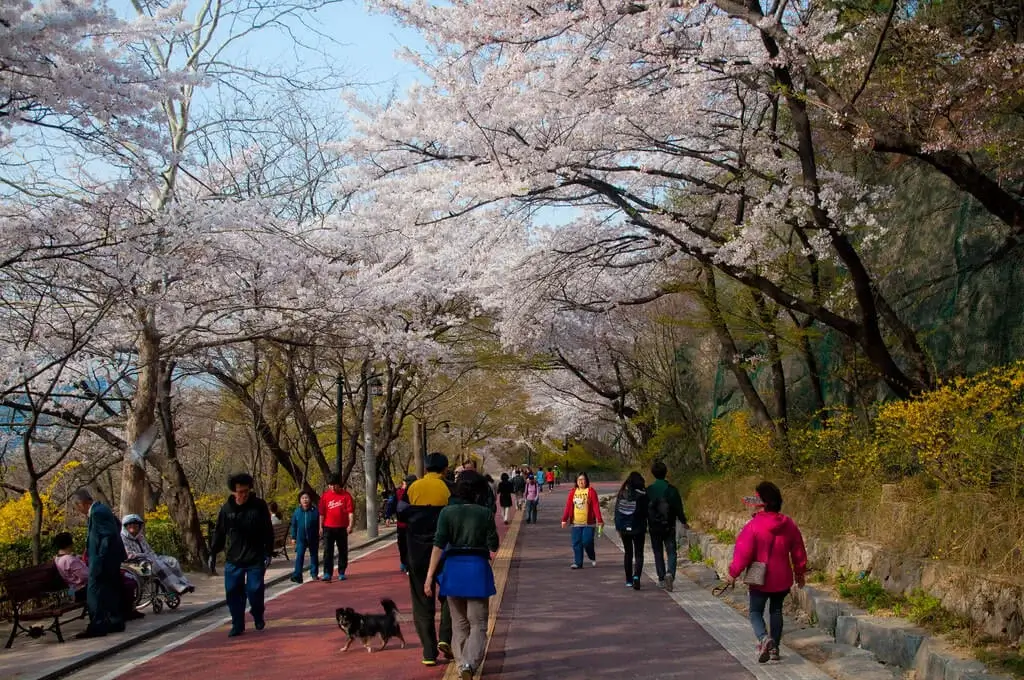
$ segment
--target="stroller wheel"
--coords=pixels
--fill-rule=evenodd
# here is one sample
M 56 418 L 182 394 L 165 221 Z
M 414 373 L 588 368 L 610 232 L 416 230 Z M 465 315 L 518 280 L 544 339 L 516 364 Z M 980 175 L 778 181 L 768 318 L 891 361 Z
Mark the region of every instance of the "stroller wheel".
M 181 600 L 180 596 L 176 593 L 168 593 L 166 596 L 166 603 L 169 609 L 173 610 L 177 608 L 180 604 Z
M 153 612 L 159 614 L 162 610 L 163 606 L 163 602 L 161 598 L 157 597 L 152 600 L 152 608 Z

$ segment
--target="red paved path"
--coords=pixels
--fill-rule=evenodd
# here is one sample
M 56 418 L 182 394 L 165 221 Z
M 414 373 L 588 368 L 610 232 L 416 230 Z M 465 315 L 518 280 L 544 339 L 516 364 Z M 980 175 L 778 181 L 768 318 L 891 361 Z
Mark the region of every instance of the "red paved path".
M 400 573 L 397 547 L 393 542 L 387 547 L 349 564 L 346 581 L 329 583 L 309 582 L 268 602 L 266 613 L 267 627 L 262 631 L 255 631 L 247 614 L 247 633 L 237 638 L 227 638 L 227 624 L 157 657 L 127 673 L 133 680 L 156 680 L 198 678 L 213 680 L 245 679 L 336 680 L 341 677 L 357 680 L 439 680 L 445 672 L 444 663 L 430 669 L 420 663 L 421 647 L 411 618 L 411 600 L 408 577 Z M 368 654 L 355 642 L 348 652 L 339 652 L 346 639 L 333 618 L 336 607 L 349 606 L 361 611 L 380 611 L 380 598 L 393 598 L 402 614 L 402 632 L 408 644 L 403 650 L 397 640 L 392 640 L 384 651 Z M 498 515 L 499 536 L 503 537 L 506 530 Z
M 542 495 L 537 525 L 521 525 L 505 593 L 484 669 L 484 678 L 505 680 L 619 678 L 644 679 L 749 680 L 753 677 L 665 593 L 645 578 L 641 591 L 626 590 L 622 552 L 607 539 L 597 539 L 597 569 L 586 562 L 583 570 L 569 570 L 572 559 L 570 532 L 558 526 L 569 488 L 564 482 L 555 492 Z M 595 484 L 601 494 L 614 491 L 618 485 Z M 606 515 L 607 529 L 613 530 L 614 518 Z

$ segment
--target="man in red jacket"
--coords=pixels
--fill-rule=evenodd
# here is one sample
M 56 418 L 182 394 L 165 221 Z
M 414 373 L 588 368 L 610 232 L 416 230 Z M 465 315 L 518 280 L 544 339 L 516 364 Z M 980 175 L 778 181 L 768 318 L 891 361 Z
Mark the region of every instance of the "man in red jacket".
M 321 497 L 319 505 L 321 539 L 323 543 L 323 570 L 322 582 L 331 582 L 334 570 L 334 551 L 336 545 L 338 552 L 338 581 L 346 580 L 345 572 L 348 562 L 348 536 L 353 530 L 352 520 L 354 505 L 351 494 L 341 485 L 340 475 L 332 475 L 328 481 L 328 487 Z

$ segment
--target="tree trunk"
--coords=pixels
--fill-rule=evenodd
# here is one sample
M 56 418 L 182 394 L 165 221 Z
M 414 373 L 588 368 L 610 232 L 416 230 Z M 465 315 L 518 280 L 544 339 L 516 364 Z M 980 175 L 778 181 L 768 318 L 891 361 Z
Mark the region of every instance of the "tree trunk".
M 171 392 L 174 363 L 164 363 L 161 367 L 161 373 L 159 385 L 159 411 L 165 447 L 162 453 L 154 451 L 152 455 L 153 463 L 158 466 L 168 486 L 163 495 L 170 513 L 180 530 L 186 554 L 186 560 L 195 565 L 204 565 L 208 556 L 208 547 L 202 532 L 202 527 L 195 504 L 189 481 L 177 455 L 177 448 L 172 406 Z
M 120 513 L 122 517 L 128 514 L 144 515 L 147 495 L 146 481 L 145 456 L 152 444 L 156 419 L 157 396 L 160 366 L 159 361 L 160 339 L 156 331 L 151 310 L 143 308 L 136 311 L 142 327 L 136 344 L 139 368 L 137 383 L 126 425 L 126 443 L 128 447 L 123 464 L 120 503 Z
M 33 513 L 31 531 L 31 545 L 32 561 L 33 565 L 37 565 L 41 563 L 42 559 L 42 538 L 43 516 L 43 503 L 39 492 L 38 481 L 34 476 L 30 479 L 28 490 L 30 496 Z

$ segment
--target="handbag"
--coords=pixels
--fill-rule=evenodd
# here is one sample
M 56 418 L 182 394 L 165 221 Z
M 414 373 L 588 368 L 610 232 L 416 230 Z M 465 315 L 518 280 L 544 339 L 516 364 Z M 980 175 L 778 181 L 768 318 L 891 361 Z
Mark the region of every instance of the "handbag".
M 742 581 L 749 586 L 762 586 L 765 584 L 767 568 L 767 563 L 770 559 L 771 552 L 774 544 L 775 535 L 770 534 L 770 540 L 768 552 L 765 561 L 753 561 L 747 568 Z

